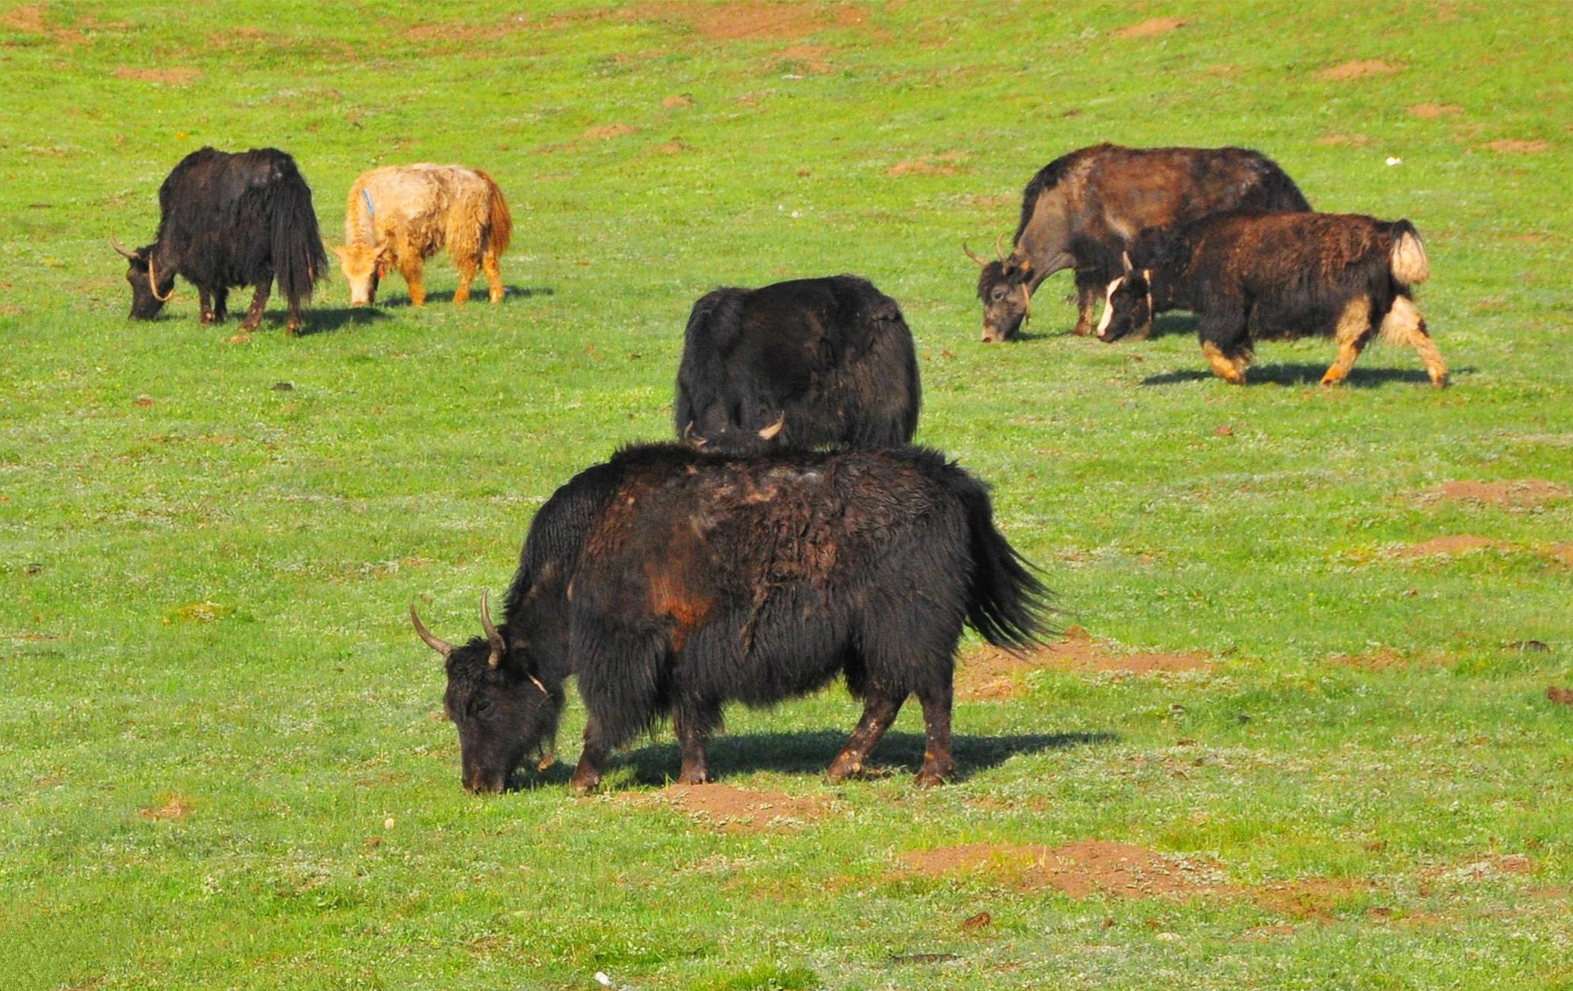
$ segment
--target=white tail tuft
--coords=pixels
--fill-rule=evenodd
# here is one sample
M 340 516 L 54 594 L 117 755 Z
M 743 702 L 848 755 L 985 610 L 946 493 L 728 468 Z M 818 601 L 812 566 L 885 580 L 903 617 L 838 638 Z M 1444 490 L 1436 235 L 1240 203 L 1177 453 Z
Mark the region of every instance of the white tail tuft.
M 1392 249 L 1390 257 L 1390 265 L 1393 276 L 1402 284 L 1411 285 L 1423 282 L 1429 277 L 1429 264 L 1423 244 L 1417 234 L 1411 230 L 1406 230 L 1399 237 Z

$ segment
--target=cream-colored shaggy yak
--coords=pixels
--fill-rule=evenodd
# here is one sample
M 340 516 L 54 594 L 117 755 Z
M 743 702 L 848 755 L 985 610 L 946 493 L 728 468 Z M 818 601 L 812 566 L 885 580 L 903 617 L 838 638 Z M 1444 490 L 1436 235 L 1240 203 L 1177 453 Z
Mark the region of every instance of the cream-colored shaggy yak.
M 464 167 L 422 164 L 376 168 L 357 177 L 348 196 L 345 226 L 346 245 L 333 248 L 350 287 L 352 306 L 372 304 L 381 275 L 390 269 L 398 270 L 408 284 L 412 306 L 424 306 L 425 298 L 422 276 L 423 261 L 445 245 L 460 274 L 453 302 L 464 304 L 478 267 L 486 273 L 491 303 L 499 303 L 504 291 L 497 259 L 508 248 L 512 219 L 500 188 L 486 173 Z

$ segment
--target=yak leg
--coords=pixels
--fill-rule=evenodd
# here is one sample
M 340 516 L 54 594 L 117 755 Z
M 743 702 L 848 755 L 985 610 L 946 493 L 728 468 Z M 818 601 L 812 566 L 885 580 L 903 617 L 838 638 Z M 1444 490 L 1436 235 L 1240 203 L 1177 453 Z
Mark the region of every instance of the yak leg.
M 879 693 L 877 689 L 870 689 L 863 714 L 844 749 L 829 768 L 827 776 L 831 783 L 840 783 L 854 775 L 860 774 L 867 756 L 895 720 L 904 699 Z
M 265 306 L 270 294 L 272 280 L 270 275 L 269 280 L 256 284 L 253 298 L 248 308 L 246 317 L 240 326 L 243 331 L 253 331 L 259 326 L 263 317 Z
M 686 785 L 706 784 L 710 779 L 707 771 L 705 745 L 710 727 L 714 720 L 714 714 L 683 709 L 679 706 L 673 706 L 673 728 L 681 749 L 681 767 L 677 782 Z
M 228 319 L 227 302 L 228 288 L 220 288 L 213 291 L 213 308 L 212 313 L 214 322 L 221 323 Z
M 1091 334 L 1096 326 L 1097 306 L 1103 295 L 1104 285 L 1100 284 L 1098 271 L 1077 269 L 1075 273 L 1075 286 L 1078 309 L 1078 319 L 1073 331 L 1074 335 L 1083 336 Z
M 418 253 L 413 251 L 406 254 L 401 254 L 398 260 L 398 266 L 400 273 L 408 285 L 412 307 L 423 307 L 425 303 L 425 291 L 422 283 L 423 265 Z
M 1428 332 L 1423 317 L 1409 298 L 1400 296 L 1395 299 L 1391 308 L 1381 323 L 1381 332 L 1415 347 L 1423 362 L 1434 388 L 1445 388 L 1448 383 L 1448 370 L 1438 348 Z
M 207 325 L 214 322 L 214 317 L 212 305 L 211 295 L 207 289 L 199 287 L 200 314 L 199 321 L 199 325 Z
M 474 257 L 465 257 L 456 261 L 456 265 L 459 275 L 459 281 L 453 297 L 453 304 L 462 305 L 468 301 L 470 293 L 470 287 L 477 270 L 477 263 Z
M 1199 324 L 1198 333 L 1202 351 L 1214 373 L 1233 384 L 1244 385 L 1245 371 L 1251 357 L 1248 333 L 1243 315 L 1232 312 L 1206 313 Z
M 1244 356 L 1228 354 L 1210 341 L 1204 341 L 1201 346 L 1203 353 L 1214 373 L 1233 384 L 1243 385 L 1245 381 L 1245 370 L 1249 362 Z
M 926 738 L 924 762 L 916 777 L 917 784 L 924 787 L 933 787 L 943 783 L 955 773 L 955 762 L 952 756 L 951 737 L 951 719 L 952 685 L 947 682 L 942 688 L 931 691 L 919 691 L 918 696 L 923 710 Z
M 299 330 L 302 324 L 300 309 L 300 298 L 292 293 L 288 298 L 288 314 L 286 326 L 286 336 L 294 337 L 299 335 Z
M 584 734 L 584 743 L 581 757 L 569 782 L 570 788 L 577 793 L 586 794 L 594 790 L 600 782 L 603 767 L 613 748 L 604 736 L 599 722 L 592 714 L 588 720 Z
M 495 304 L 501 301 L 505 291 L 496 255 L 489 246 L 482 259 L 482 267 L 489 286 L 489 298 L 491 303 Z
M 1339 384 L 1345 379 L 1370 337 L 1371 298 L 1365 294 L 1349 300 L 1338 320 L 1334 334 L 1338 347 L 1338 357 L 1321 379 L 1321 385 L 1328 386 Z

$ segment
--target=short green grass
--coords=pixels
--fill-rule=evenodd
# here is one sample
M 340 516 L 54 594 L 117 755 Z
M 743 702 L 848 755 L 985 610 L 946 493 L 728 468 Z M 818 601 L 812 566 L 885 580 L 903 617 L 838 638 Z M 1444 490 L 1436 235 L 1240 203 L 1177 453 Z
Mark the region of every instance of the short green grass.
M 1573 481 L 1569 22 L 1554 4 L 1099 6 L 923 3 L 878 5 L 45 4 L 0 10 L 0 843 L 0 985 L 9 988 L 594 988 L 597 970 L 626 988 L 1571 988 L 1573 709 L 1547 700 L 1547 685 L 1573 685 L 1573 569 L 1554 552 L 1573 539 L 1573 498 L 1517 509 L 1423 498 L 1449 479 Z M 474 633 L 478 592 L 504 588 L 533 511 L 570 474 L 631 440 L 663 437 L 686 308 L 711 287 L 841 271 L 861 272 L 902 303 L 919 343 L 926 397 L 921 437 L 995 484 L 1000 525 L 1060 589 L 1065 618 L 1124 649 L 1208 652 L 1212 670 L 1165 677 L 1033 671 L 1019 699 L 957 707 L 964 780 L 931 793 L 910 786 L 921 726 L 909 711 L 878 756 L 893 775 L 831 788 L 819 773 L 857 713 L 841 691 L 733 718 L 711 761 L 728 785 L 826 797 L 830 814 L 784 832 L 724 832 L 640 800 L 677 767 L 664 733 L 617 763 L 601 796 L 569 798 L 560 766 L 531 789 L 485 801 L 461 793 L 454 731 L 439 718 L 440 669 L 403 618 L 412 598 L 442 636 Z M 1425 235 L 1435 274 L 1419 299 L 1455 375 L 1453 390 L 1430 391 L 1411 352 L 1373 348 L 1341 390 L 1315 387 L 1332 347 L 1319 341 L 1266 344 L 1246 389 L 1210 377 L 1182 314 L 1150 342 L 1112 347 L 1070 336 L 1065 276 L 1044 287 L 1027 342 L 984 348 L 963 237 L 981 251 L 1014 223 L 1020 186 L 1053 156 L 1096 142 L 1254 146 L 1276 157 L 1320 208 L 1411 218 Z M 334 240 L 350 180 L 372 165 L 435 159 L 487 168 L 511 196 L 517 222 L 504 305 L 452 308 L 452 266 L 432 265 L 433 306 L 412 312 L 395 280 L 380 310 L 350 312 L 341 278 L 322 288 L 304 338 L 284 338 L 278 308 L 247 344 L 198 323 L 189 286 L 155 324 L 128 324 L 123 267 L 106 242 L 150 239 L 159 181 L 183 154 L 203 144 L 287 148 L 312 182 L 324 231 Z M 995 875 L 919 878 L 899 871 L 901 852 L 969 842 L 1056 844 L 1111 839 L 1217 863 L 1238 892 L 1324 879 L 1344 894 L 1313 912 L 1270 908 L 1247 896 L 1120 900 L 1023 891 Z M 1467 555 L 1402 558 L 1395 547 L 1460 534 L 1502 542 Z M 1168 33 L 1123 39 L 1115 31 L 1158 16 L 1186 22 Z M 1387 70 L 1340 81 L 1318 73 L 1358 59 Z M 571 762 L 581 717 L 574 705 L 561 742 Z

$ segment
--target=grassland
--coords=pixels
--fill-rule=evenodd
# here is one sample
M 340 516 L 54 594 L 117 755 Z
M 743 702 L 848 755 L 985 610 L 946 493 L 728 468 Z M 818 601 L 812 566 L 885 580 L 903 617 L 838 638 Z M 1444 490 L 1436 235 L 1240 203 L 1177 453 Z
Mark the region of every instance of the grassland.
M 0 988 L 594 988 L 597 970 L 626 988 L 1573 988 L 1573 710 L 1545 693 L 1573 683 L 1573 368 L 1570 345 L 1570 20 L 1555 4 L 691 6 L 77 3 L 0 8 L 0 904 Z M 1012 668 L 956 713 L 964 780 L 930 793 L 911 787 L 921 729 L 910 711 L 877 755 L 888 776 L 831 788 L 819 773 L 856 715 L 841 691 L 732 719 L 710 762 L 741 804 L 777 792 L 775 812 L 695 815 L 662 786 L 677 760 L 664 733 L 620 760 L 599 797 L 570 799 L 562 766 L 494 801 L 461 793 L 454 731 L 439 718 L 440 670 L 402 616 L 413 598 L 442 636 L 474 632 L 478 591 L 505 585 L 532 512 L 564 478 L 626 441 L 663 436 L 686 308 L 710 287 L 841 271 L 861 272 L 902 302 L 918 340 L 927 395 L 921 436 L 994 483 L 1001 526 L 1045 571 L 1103 661 Z M 1373 348 L 1341 390 L 1315 388 L 1332 350 L 1323 342 L 1266 344 L 1246 389 L 1207 375 L 1186 316 L 1165 317 L 1153 341 L 1117 347 L 1070 337 L 1065 276 L 1043 288 L 1028 341 L 984 348 L 963 237 L 982 249 L 1014 222 L 1021 185 L 1056 154 L 1103 139 L 1133 144 L 1246 144 L 1274 155 L 1320 208 L 1411 218 L 1426 236 L 1434 273 L 1420 298 L 1456 385 L 1432 392 L 1411 352 Z M 457 161 L 488 169 L 512 197 L 517 224 L 504 304 L 451 307 L 452 267 L 431 269 L 432 306 L 412 311 L 396 282 L 377 311 L 349 311 L 342 279 L 323 288 L 301 339 L 284 338 L 279 310 L 247 342 L 197 324 L 195 292 L 183 285 L 164 320 L 127 323 L 128 292 L 106 236 L 144 244 L 156 224 L 156 186 L 178 158 L 200 145 L 285 147 L 300 161 L 331 237 L 351 178 L 379 162 Z M 1100 860 L 1076 859 L 1091 841 L 1153 860 L 1128 899 Z M 1180 656 L 1167 665 L 1118 661 L 1134 650 Z M 572 708 L 561 742 L 571 762 L 581 716 Z

